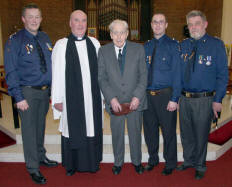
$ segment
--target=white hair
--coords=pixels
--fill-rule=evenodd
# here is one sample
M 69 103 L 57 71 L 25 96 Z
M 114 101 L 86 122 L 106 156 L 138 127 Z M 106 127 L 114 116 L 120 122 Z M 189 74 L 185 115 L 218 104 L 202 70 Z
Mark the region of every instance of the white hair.
M 113 21 L 112 21 L 109 26 L 110 33 L 111 32 L 113 32 L 114 26 L 117 24 L 122 24 L 127 32 L 128 30 L 128 25 L 126 21 L 118 19 L 117 19 Z

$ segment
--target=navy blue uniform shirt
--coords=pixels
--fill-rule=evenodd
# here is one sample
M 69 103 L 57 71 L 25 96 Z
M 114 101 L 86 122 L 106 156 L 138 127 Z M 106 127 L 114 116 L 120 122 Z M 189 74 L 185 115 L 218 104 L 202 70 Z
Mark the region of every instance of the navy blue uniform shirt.
M 23 29 L 18 32 L 12 35 L 7 42 L 5 46 L 4 55 L 4 66 L 6 74 L 6 80 L 8 87 L 8 91 L 9 95 L 13 96 L 17 102 L 24 100 L 21 88 L 23 86 L 36 86 L 51 85 L 51 57 L 52 47 L 51 42 L 48 36 L 43 32 L 38 31 L 36 36 L 43 51 L 46 63 L 47 71 L 46 73 L 42 73 L 40 69 L 41 68 L 40 63 L 40 57 L 37 50 L 35 41 L 32 34 L 25 29 Z
M 170 87 L 173 89 L 171 101 L 177 102 L 179 98 L 181 90 L 181 69 L 179 45 L 177 41 L 175 40 L 170 39 L 167 35 L 163 35 L 162 37 L 158 39 L 158 42 L 156 46 L 156 51 L 154 59 L 155 64 L 153 69 L 152 76 L 152 85 L 147 88 L 149 90 L 157 90 Z M 148 72 L 150 73 L 149 69 L 150 67 L 154 46 L 157 39 L 153 38 L 152 40 L 147 42 L 144 44 L 146 59 L 147 69 L 148 67 Z
M 188 64 L 190 62 L 189 57 L 191 56 L 194 43 L 194 39 L 192 38 L 185 39 L 181 44 L 182 58 L 182 83 L 184 91 L 193 92 L 208 92 L 217 91 L 213 101 L 220 103 L 225 95 L 228 81 L 228 71 L 227 58 L 225 49 L 224 44 L 220 39 L 205 34 L 202 38 L 196 41 L 196 55 L 194 65 L 194 71 L 191 71 L 189 83 L 185 81 L 184 75 Z

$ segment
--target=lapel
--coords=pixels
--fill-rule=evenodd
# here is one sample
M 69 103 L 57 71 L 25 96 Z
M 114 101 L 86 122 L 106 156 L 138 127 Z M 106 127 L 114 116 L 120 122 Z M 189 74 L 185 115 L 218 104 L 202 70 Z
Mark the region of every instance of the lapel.
M 110 58 L 109 61 L 112 62 L 112 67 L 113 71 L 117 70 L 116 71 L 118 75 L 118 77 L 122 77 L 121 74 L 120 69 L 116 55 L 115 47 L 114 46 L 113 41 L 110 46 L 109 54 Z
M 127 77 L 128 74 L 130 77 L 130 71 L 132 63 L 130 59 L 132 55 L 134 55 L 132 50 L 131 49 L 130 43 L 129 41 L 125 41 L 127 42 L 126 52 L 125 59 L 124 70 L 122 78 L 123 77 Z

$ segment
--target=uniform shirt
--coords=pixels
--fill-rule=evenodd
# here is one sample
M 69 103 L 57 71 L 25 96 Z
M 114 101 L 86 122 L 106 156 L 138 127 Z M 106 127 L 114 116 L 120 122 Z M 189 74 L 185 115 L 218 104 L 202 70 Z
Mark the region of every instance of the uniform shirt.
M 154 59 L 154 70 L 152 73 L 152 85 L 147 88 L 149 90 L 157 90 L 170 87 L 172 88 L 172 96 L 171 101 L 177 102 L 180 95 L 181 89 L 181 85 L 180 56 L 179 45 L 177 41 L 171 39 L 166 35 L 164 35 L 156 41 L 154 41 L 158 39 L 153 38 L 152 40 L 147 42 L 144 46 L 145 50 L 146 60 L 148 71 L 150 74 L 151 72 L 149 70 L 151 62 L 153 50 L 154 48 L 155 42 L 157 42 L 156 47 L 156 51 Z
M 205 34 L 202 38 L 196 41 L 196 55 L 194 65 L 194 71 L 191 72 L 189 83 L 185 81 L 184 76 L 187 66 L 190 60 L 189 59 L 192 53 L 193 46 L 194 40 L 193 38 L 189 38 L 185 40 L 181 43 L 182 56 L 182 83 L 184 91 L 193 92 L 209 92 L 216 91 L 216 94 L 214 98 L 214 102 L 221 102 L 223 97 L 225 96 L 228 79 L 228 73 L 227 58 L 225 48 L 223 42 L 219 39 Z
M 41 68 L 40 63 L 40 57 L 37 50 L 35 41 L 32 34 L 25 29 L 23 29 L 11 36 L 10 37 L 5 46 L 4 57 L 4 66 L 6 74 L 6 79 L 8 87 L 8 91 L 9 95 L 13 96 L 17 102 L 24 100 L 24 98 L 22 93 L 21 86 L 36 86 L 51 85 L 51 56 L 52 46 L 49 37 L 45 33 L 38 31 L 36 36 L 44 54 L 45 59 L 47 68 L 47 73 L 42 73 L 40 69 Z

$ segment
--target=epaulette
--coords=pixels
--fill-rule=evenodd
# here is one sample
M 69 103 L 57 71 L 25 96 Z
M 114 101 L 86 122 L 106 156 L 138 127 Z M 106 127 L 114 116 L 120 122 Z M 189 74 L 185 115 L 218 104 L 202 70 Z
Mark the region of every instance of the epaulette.
M 221 38 L 217 36 L 213 36 L 216 38 L 221 40 Z
M 15 32 L 9 36 L 9 39 L 12 39 L 15 34 L 16 36 L 16 32 Z
M 143 43 L 147 45 L 147 44 L 152 40 L 147 40 L 147 41 Z
M 180 42 L 173 37 L 172 40 L 175 41 L 179 43 Z

